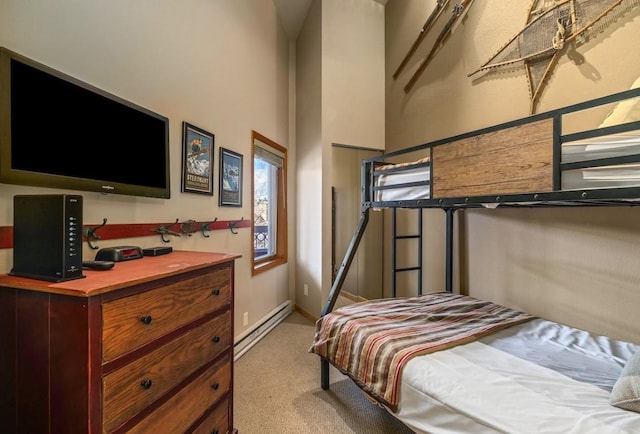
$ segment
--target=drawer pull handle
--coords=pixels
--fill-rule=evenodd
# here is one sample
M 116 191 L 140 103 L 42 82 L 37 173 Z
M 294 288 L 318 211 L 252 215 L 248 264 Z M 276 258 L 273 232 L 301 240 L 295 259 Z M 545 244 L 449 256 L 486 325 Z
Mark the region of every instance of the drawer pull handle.
M 219 336 L 215 336 L 212 338 L 212 342 L 217 343 L 221 342 L 220 341 L 220 337 Z
M 216 288 L 217 289 L 212 290 L 212 294 L 216 296 L 219 296 L 220 294 L 220 289 Z
M 219 432 L 216 428 L 215 430 L 211 431 L 211 434 L 219 434 Z
M 142 381 L 141 382 L 140 384 L 143 389 L 147 390 L 151 388 L 152 384 L 152 380 L 150 379 L 146 379 Z
M 219 383 L 215 382 L 217 383 L 213 383 L 211 386 L 212 389 L 214 390 L 218 390 L 219 386 Z
M 152 316 L 148 315 L 147 315 L 140 318 L 140 321 L 146 325 L 149 325 L 152 321 Z

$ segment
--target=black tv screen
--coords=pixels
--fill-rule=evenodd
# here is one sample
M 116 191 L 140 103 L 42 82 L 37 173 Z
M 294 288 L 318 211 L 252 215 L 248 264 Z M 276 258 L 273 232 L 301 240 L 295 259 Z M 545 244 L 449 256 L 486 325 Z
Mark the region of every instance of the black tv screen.
M 14 184 L 161 198 L 170 198 L 169 123 L 167 118 L 4 48 L 0 49 L 0 182 Z

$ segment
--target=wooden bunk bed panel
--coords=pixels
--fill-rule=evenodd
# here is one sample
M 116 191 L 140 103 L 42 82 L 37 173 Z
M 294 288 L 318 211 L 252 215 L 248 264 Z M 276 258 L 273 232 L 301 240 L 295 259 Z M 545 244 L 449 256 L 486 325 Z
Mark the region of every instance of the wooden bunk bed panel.
M 553 119 L 544 119 L 539 121 L 486 133 L 433 147 L 432 171 L 433 175 L 432 195 L 433 199 L 442 198 L 514 194 L 548 191 L 553 190 Z

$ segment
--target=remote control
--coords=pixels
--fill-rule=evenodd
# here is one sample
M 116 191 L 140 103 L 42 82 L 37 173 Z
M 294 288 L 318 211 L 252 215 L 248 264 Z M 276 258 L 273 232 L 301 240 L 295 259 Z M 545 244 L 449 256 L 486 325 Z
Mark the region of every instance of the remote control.
M 96 270 L 108 270 L 114 267 L 115 262 L 113 261 L 105 261 L 95 260 L 91 261 L 89 260 L 87 261 L 83 261 L 83 268 L 91 269 Z

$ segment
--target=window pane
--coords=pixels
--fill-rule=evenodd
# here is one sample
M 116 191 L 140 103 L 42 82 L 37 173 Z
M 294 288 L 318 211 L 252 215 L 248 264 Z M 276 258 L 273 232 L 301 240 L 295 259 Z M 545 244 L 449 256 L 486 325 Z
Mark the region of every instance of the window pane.
M 276 255 L 276 241 L 277 195 L 277 167 L 264 159 L 257 156 L 254 159 L 254 259 L 260 259 L 266 257 Z

